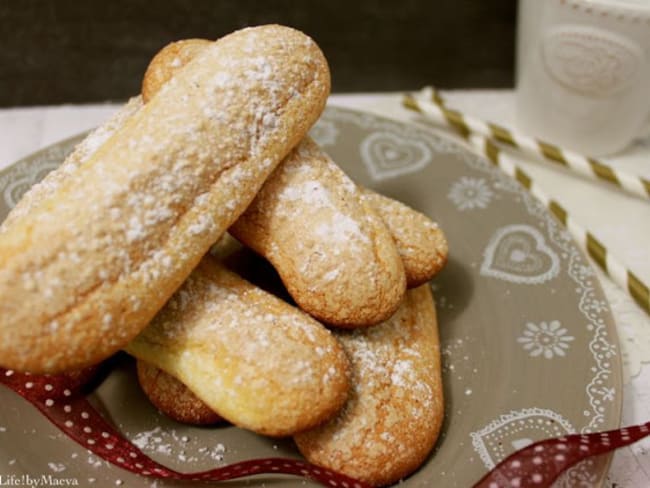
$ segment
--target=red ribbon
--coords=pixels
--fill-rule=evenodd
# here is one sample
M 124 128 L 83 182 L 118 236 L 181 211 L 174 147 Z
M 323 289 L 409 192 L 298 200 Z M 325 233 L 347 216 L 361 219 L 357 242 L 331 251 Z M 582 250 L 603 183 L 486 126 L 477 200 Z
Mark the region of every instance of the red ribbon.
M 290 474 L 314 480 L 326 486 L 335 486 L 347 488 L 369 488 L 370 485 L 325 468 L 319 467 L 300 460 L 280 458 L 254 459 L 207 471 L 191 473 L 180 473 L 158 463 L 147 456 L 121 434 L 96 411 L 81 392 L 81 387 L 92 378 L 95 368 L 69 375 L 30 375 L 0 368 L 0 382 L 16 392 L 36 407 L 54 424 L 76 442 L 112 464 L 140 475 L 165 479 L 203 481 L 223 481 L 260 474 Z M 541 441 L 513 453 L 479 481 L 474 488 L 486 488 L 549 487 L 567 469 L 586 458 L 606 453 L 633 443 L 650 434 L 650 422 L 642 425 L 591 434 L 575 434 Z
M 103 459 L 119 467 L 140 475 L 166 479 L 200 481 L 223 481 L 261 474 L 290 474 L 315 480 L 326 486 L 332 486 L 354 488 L 371 488 L 368 484 L 328 469 L 316 466 L 300 460 L 279 458 L 254 459 L 207 471 L 191 473 L 180 473 L 158 463 L 147 456 L 121 434 L 96 411 L 81 392 L 80 388 L 91 378 L 94 371 L 89 370 L 73 375 L 30 375 L 0 368 L 0 382 L 19 394 L 42 412 L 48 419 L 73 440 Z
M 587 434 L 574 434 L 556 438 L 552 438 L 537 442 L 514 453 L 498 464 L 492 471 L 488 473 L 476 484 L 474 488 L 485 488 L 550 487 L 553 483 L 563 472 L 579 462 L 593 456 L 608 453 L 614 450 L 631 444 L 649 435 L 650 431 L 650 422 L 644 424 L 603 432 Z

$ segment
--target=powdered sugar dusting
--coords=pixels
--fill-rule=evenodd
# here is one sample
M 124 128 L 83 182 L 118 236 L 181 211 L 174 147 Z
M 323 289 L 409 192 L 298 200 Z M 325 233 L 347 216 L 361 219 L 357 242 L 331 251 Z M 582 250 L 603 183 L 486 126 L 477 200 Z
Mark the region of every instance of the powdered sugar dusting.
M 208 231 L 216 225 L 212 216 L 208 214 L 201 214 L 196 222 L 188 227 L 188 233 L 191 235 L 196 235 L 204 233 Z
M 181 461 L 184 465 L 191 464 L 220 463 L 225 461 L 227 450 L 223 443 L 218 442 L 213 445 L 206 445 L 204 440 L 179 433 L 174 429 L 165 429 L 158 426 L 150 430 L 138 432 L 134 434 L 127 434 L 130 438 L 131 442 L 145 453 L 154 454 L 161 458 L 172 458 L 176 461 Z
M 394 363 L 393 370 L 391 374 L 391 382 L 395 385 L 403 387 L 407 386 L 414 381 L 415 373 L 414 365 L 412 361 L 406 360 L 399 360 Z
M 278 196 L 279 200 L 284 200 L 290 202 L 300 202 L 308 205 L 312 205 L 322 207 L 333 207 L 333 204 L 330 193 L 319 180 L 309 180 L 294 186 L 286 186 L 282 188 Z M 299 168 L 306 168 L 306 165 L 303 165 Z
M 338 332 L 337 336 L 350 358 L 353 368 L 353 388 L 347 403 L 337 417 L 319 428 L 296 437 L 299 448 L 308 445 L 307 458 L 311 452 L 336 469 L 359 469 L 366 474 L 370 468 L 377 473 L 371 476 L 386 476 L 425 446 L 432 448 L 442 417 L 442 403 L 438 348 L 435 317 L 430 292 L 425 287 L 407 291 L 407 298 L 394 316 L 380 325 L 351 332 Z
M 395 310 L 403 294 L 404 271 L 391 236 L 378 215 L 362 201 L 361 192 L 348 176 L 310 139 L 306 137 L 274 172 L 246 212 L 230 229 L 234 236 L 272 262 L 299 306 L 321 320 L 338 325 L 368 325 L 384 319 Z
M 274 392 L 267 415 L 291 423 L 302 420 L 305 414 L 319 416 L 319 399 L 330 398 L 346 384 L 345 359 L 343 352 L 331 333 L 308 315 L 254 286 L 222 267 L 212 257 L 206 257 L 147 328 L 126 348 L 129 353 L 151 362 L 161 361 L 176 368 L 172 373 L 192 390 L 204 392 L 201 400 L 236 424 L 238 419 L 229 417 L 224 406 L 248 397 L 257 402 L 271 400 L 268 392 Z M 288 419 L 278 397 L 288 402 L 293 398 L 309 399 L 308 404 L 291 406 L 304 413 Z
M 338 277 L 341 272 L 340 268 L 336 268 L 327 272 L 323 275 L 323 281 L 327 282 L 335 280 Z
M 370 243 L 370 239 L 362 231 L 358 221 L 346 214 L 340 209 L 340 205 L 335 204 L 335 198 L 329 189 L 325 187 L 320 180 L 308 180 L 294 185 L 288 185 L 283 187 L 278 196 L 279 200 L 298 204 L 299 209 L 304 205 L 311 207 L 310 212 L 322 215 L 321 210 L 329 210 L 328 218 L 314 228 L 315 234 L 325 247 L 333 241 L 347 245 L 352 245 L 356 242 Z
M 287 305 L 282 306 L 283 313 L 278 313 L 279 300 L 256 288 L 220 267 L 217 275 L 207 279 L 202 270 L 196 270 L 168 303 L 167 308 L 171 313 L 164 313 L 144 333 L 157 331 L 162 333 L 166 341 L 195 340 L 202 342 L 210 340 L 228 341 L 230 336 L 238 336 L 239 348 L 232 354 L 247 362 L 256 362 L 261 356 L 265 356 L 270 367 L 276 367 L 271 358 L 277 355 L 273 351 L 284 345 L 293 350 L 301 343 L 309 347 L 303 351 L 308 354 L 310 350 L 318 348 L 332 355 L 333 341 L 328 332 L 306 315 Z M 292 382 L 306 384 L 314 381 L 315 376 L 320 375 L 319 368 L 313 370 L 315 363 L 311 360 L 301 362 L 295 356 L 292 365 Z M 178 320 L 178 314 L 193 318 L 189 321 Z M 258 378 L 247 381 L 260 381 Z
M 350 217 L 343 214 L 338 214 L 335 222 L 331 223 L 322 223 L 315 227 L 315 235 L 321 240 L 327 243 L 332 241 L 344 243 L 354 242 L 355 240 L 359 240 L 365 243 L 370 243 L 370 239 L 362 232 L 358 222 Z
M 66 466 L 64 464 L 60 463 L 48 462 L 48 467 L 53 471 L 57 473 L 62 472 L 66 470 Z
M 117 350 L 144 325 L 135 319 L 162 305 L 178 279 L 177 271 L 194 263 L 245 208 L 263 181 L 317 116 L 326 98 L 327 67 L 321 52 L 304 50 L 304 35 L 280 26 L 267 26 L 228 35 L 199 53 L 201 60 L 178 72 L 147 105 L 126 115 L 110 137 L 95 134 L 84 146 L 83 155 L 94 154 L 78 166 L 74 161 L 48 180 L 31 198 L 31 211 L 24 214 L 19 225 L 30 229 L 29 240 L 49 244 L 39 247 L 38 262 L 31 258 L 29 245 L 16 253 L 0 275 L 0 289 L 16 303 L 31 303 L 12 315 L 0 314 L 9 329 L 16 323 L 34 323 L 39 335 L 55 315 L 61 326 L 52 334 L 48 328 L 47 354 L 21 343 L 10 346 L 27 360 L 46 356 L 48 365 L 61 364 L 62 359 L 79 362 L 99 349 L 95 343 L 110 343 Z M 101 315 L 82 342 L 72 344 L 69 337 L 85 313 L 72 313 L 85 306 L 113 314 L 115 323 L 106 334 L 93 334 L 102 329 Z M 117 299 L 109 292 L 119 279 L 121 289 L 133 287 L 143 294 L 153 292 L 145 310 L 127 320 L 121 319 L 132 306 L 128 293 Z M 166 250 L 176 266 L 154 261 L 157 250 Z M 220 180 L 226 173 L 237 176 L 238 192 Z M 196 208 L 195 198 L 210 192 L 209 208 Z M 241 56 L 241 48 L 248 43 L 255 44 L 256 56 Z M 69 347 L 57 348 L 50 356 L 51 339 L 64 341 Z M 296 104 L 293 91 L 309 94 Z M 20 334 L 13 334 L 12 341 L 22 341 Z M 0 234 L 0 245 L 9 244 Z M 218 77 L 217 73 L 229 73 L 230 77 Z M 206 109 L 216 116 L 205 117 Z M 241 166 L 240 174 L 231 170 Z M 59 278 L 57 287 L 50 283 Z

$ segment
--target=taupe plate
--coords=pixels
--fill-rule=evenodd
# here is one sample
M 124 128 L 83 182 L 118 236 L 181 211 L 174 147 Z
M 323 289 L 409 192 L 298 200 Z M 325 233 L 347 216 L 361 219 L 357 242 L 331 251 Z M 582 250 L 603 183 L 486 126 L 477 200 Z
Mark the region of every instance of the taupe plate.
M 435 218 L 447 233 L 451 251 L 448 266 L 432 283 L 436 295 L 443 351 L 446 417 L 441 438 L 427 463 L 404 483 L 409 487 L 468 487 L 508 454 L 538 439 L 573 432 L 588 432 L 619 427 L 622 394 L 620 358 L 614 324 L 606 300 L 585 257 L 547 211 L 518 186 L 460 144 L 431 131 L 348 110 L 329 108 L 311 134 L 356 181 L 399 199 Z M 259 437 L 233 427 L 193 428 L 171 422 L 152 409 L 137 386 L 132 364 L 121 359 L 93 396 L 94 402 L 147 454 L 176 470 L 197 471 L 245 459 L 274 456 L 298 456 L 290 440 L 281 441 Z M 174 485 L 135 476 L 105 463 L 67 439 L 18 396 L 0 388 L 0 478 L 11 475 L 76 480 L 79 486 L 113 486 L 121 480 L 124 486 L 146 487 Z M 0 174 L 0 221 L 29 186 L 59 164 L 80 137 L 61 142 L 20 161 Z M 601 484 L 610 459 L 602 458 L 578 465 L 560 483 L 567 486 L 592 486 Z M 305 486 L 303 480 L 286 477 L 258 477 L 252 480 L 230 483 L 226 486 Z

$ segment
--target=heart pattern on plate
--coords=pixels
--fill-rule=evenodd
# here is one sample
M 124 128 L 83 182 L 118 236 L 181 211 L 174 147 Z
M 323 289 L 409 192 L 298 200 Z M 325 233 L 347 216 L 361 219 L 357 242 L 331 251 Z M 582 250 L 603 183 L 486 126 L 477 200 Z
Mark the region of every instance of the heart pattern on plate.
M 554 278 L 560 271 L 560 260 L 558 255 L 547 245 L 543 236 L 537 229 L 528 225 L 517 224 L 499 228 L 490 241 L 484 252 L 484 258 L 481 268 L 481 274 L 516 283 L 533 284 L 539 284 Z
M 361 156 L 373 180 L 382 180 L 390 178 L 406 173 L 418 171 L 426 166 L 432 159 L 432 154 L 430 149 L 424 141 L 412 138 L 399 137 L 392 133 L 384 132 L 374 132 L 367 136 L 360 145 Z
M 502 415 L 481 429 L 470 434 L 474 448 L 487 468 L 491 469 L 511 453 L 527 446 L 538 440 L 553 437 L 559 437 L 574 431 L 572 425 L 559 414 L 551 410 L 538 408 L 527 408 Z

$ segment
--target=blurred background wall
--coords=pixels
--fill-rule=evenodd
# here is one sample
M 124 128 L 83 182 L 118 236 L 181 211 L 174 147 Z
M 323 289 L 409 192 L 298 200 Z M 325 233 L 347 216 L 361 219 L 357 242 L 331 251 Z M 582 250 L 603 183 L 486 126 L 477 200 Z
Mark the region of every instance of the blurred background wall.
M 183 38 L 200 37 L 214 39 L 241 27 L 267 23 L 281 23 L 298 28 L 312 36 L 321 47 L 330 62 L 334 92 L 416 89 L 429 83 L 443 88 L 513 87 L 514 39 L 517 0 L 160 0 L 0 0 L 0 106 L 9 106 L 112 101 L 124 99 L 139 91 L 140 80 L 150 58 L 166 43 Z

